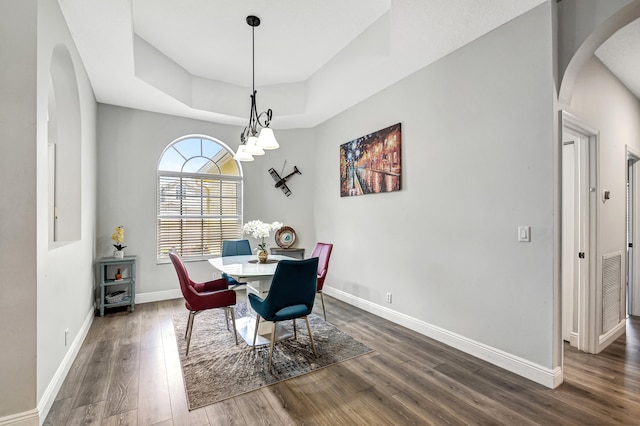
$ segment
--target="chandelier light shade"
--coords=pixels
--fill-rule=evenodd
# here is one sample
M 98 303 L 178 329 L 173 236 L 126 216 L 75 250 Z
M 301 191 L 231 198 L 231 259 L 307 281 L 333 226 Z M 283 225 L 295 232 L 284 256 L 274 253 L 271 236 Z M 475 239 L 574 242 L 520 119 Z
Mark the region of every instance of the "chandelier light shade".
M 251 15 L 246 18 L 247 24 L 252 27 L 252 88 L 250 116 L 248 125 L 244 128 L 241 134 L 241 142 L 235 155 L 234 159 L 238 161 L 254 161 L 253 155 L 265 155 L 264 150 L 277 149 L 279 145 L 274 135 L 273 130 L 269 127 L 272 117 L 272 110 L 268 109 L 260 113 L 257 112 L 256 100 L 257 94 L 255 87 L 255 27 L 260 26 L 260 19 L 256 16 Z
M 245 145 L 245 151 L 252 155 L 252 156 L 259 155 L 263 155 L 266 153 L 263 149 L 259 144 L 259 137 L 251 136 L 249 136 Z
M 238 148 L 235 155 L 234 154 L 234 159 L 238 161 L 254 161 L 254 159 L 252 155 L 246 150 L 247 146 L 241 144 Z
M 265 127 L 261 129 L 258 140 L 256 145 L 264 150 L 270 150 L 279 148 L 279 145 L 274 135 L 273 130 L 269 127 Z

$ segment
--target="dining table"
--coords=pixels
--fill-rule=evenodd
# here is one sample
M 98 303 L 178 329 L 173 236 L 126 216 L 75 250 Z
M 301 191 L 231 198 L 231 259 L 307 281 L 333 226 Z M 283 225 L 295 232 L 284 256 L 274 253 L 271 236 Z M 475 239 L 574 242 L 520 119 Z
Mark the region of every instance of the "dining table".
M 247 344 L 253 345 L 254 332 L 257 313 L 253 310 L 248 300 L 248 294 L 253 293 L 264 299 L 268 294 L 277 265 L 280 260 L 299 260 L 285 255 L 269 255 L 266 263 L 259 263 L 256 255 L 238 255 L 213 258 L 209 259 L 209 263 L 220 273 L 225 273 L 239 282 L 246 283 L 247 299 L 247 315 L 236 319 L 236 330 Z M 257 338 L 255 344 L 260 345 L 269 344 L 273 323 L 268 321 L 260 321 Z M 291 337 L 292 334 L 276 323 L 276 340 L 281 340 Z

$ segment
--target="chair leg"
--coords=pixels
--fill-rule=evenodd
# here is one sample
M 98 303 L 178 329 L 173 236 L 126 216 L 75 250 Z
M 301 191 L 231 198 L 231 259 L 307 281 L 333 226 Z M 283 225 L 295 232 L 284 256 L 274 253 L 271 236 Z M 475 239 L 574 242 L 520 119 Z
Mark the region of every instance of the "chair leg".
M 193 316 L 191 314 L 191 310 L 188 316 L 188 322 L 185 330 L 185 334 L 184 338 L 186 339 L 191 326 L 191 324 L 193 320 Z
M 318 355 L 316 349 L 315 343 L 313 337 L 310 327 L 310 326 L 307 315 L 303 318 L 305 319 L 309 335 L 314 353 L 317 359 Z
M 255 347 L 255 346 L 257 338 L 257 334 L 259 323 L 260 318 L 259 314 L 256 314 L 256 321 L 254 333 L 253 344 L 254 349 Z
M 293 324 L 294 336 L 294 340 L 297 339 L 297 333 L 296 320 L 295 318 L 292 320 Z
M 230 331 L 229 326 L 229 313 L 228 308 L 224 308 L 225 317 L 225 321 L 226 325 L 228 331 Z
M 187 344 L 186 348 L 185 357 L 188 356 L 189 349 L 190 345 L 190 341 L 191 337 L 193 324 L 194 322 L 194 318 L 196 314 L 196 312 L 192 311 L 190 311 L 190 315 L 188 323 L 187 331 L 187 335 L 186 340 L 187 338 Z
M 323 292 L 321 291 L 319 291 L 321 298 L 323 312 L 325 323 L 326 321 L 326 316 L 325 305 L 323 296 Z
M 271 337 L 270 351 L 269 358 L 269 372 L 272 372 L 272 358 L 275 341 L 276 327 L 277 322 L 273 322 Z
M 237 332 L 235 320 L 235 316 L 234 312 L 233 307 L 225 308 L 225 312 L 227 312 L 227 309 L 228 309 L 231 316 L 233 331 L 236 345 L 238 345 Z

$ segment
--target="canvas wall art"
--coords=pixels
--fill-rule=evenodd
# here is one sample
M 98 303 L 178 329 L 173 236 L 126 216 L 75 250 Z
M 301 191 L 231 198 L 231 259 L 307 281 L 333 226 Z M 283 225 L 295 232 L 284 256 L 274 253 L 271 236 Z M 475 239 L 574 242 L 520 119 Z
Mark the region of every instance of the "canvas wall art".
M 401 187 L 401 123 L 391 126 L 340 145 L 340 187 L 341 197 L 345 197 L 376 193 L 399 191 Z

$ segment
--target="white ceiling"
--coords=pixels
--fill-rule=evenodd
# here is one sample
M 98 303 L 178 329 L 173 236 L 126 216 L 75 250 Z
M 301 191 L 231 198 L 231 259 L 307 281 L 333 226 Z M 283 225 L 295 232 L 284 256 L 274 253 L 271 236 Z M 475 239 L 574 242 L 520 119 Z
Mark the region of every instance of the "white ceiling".
M 273 128 L 312 127 L 540 4 L 545 0 L 203 0 L 58 0 L 90 79 L 98 102 L 150 111 L 243 126 L 248 119 L 251 88 L 251 27 L 246 24 L 246 15 L 257 15 L 263 21 L 255 30 L 255 76 L 258 110 L 273 108 Z M 603 47 L 601 59 L 611 68 L 609 61 L 621 62 L 626 54 L 620 51 L 617 44 L 610 49 Z
M 640 98 L 640 20 L 636 20 L 619 30 L 614 34 L 596 50 L 595 54 L 624 85 L 638 98 Z

